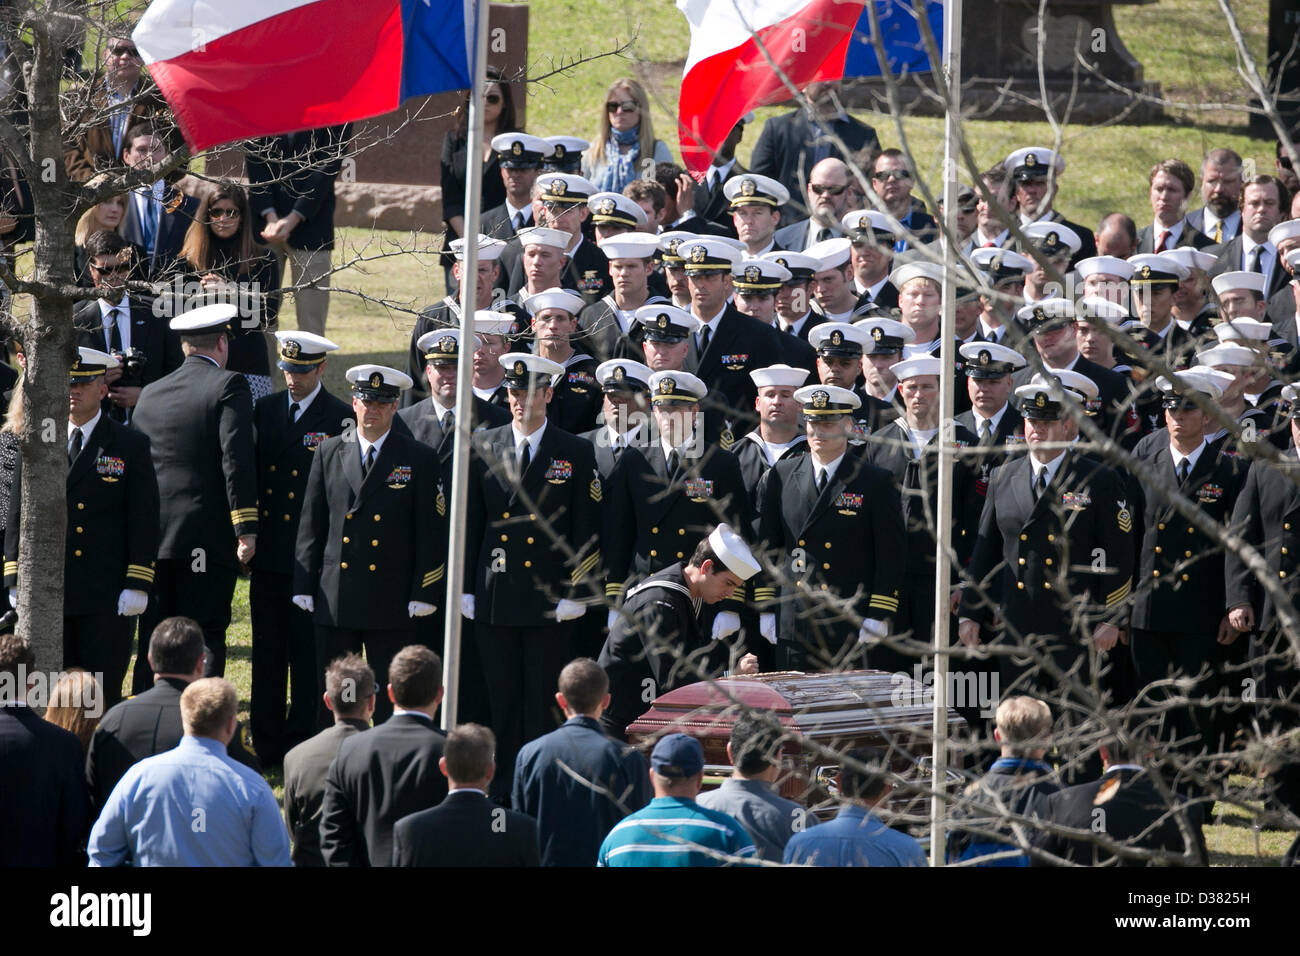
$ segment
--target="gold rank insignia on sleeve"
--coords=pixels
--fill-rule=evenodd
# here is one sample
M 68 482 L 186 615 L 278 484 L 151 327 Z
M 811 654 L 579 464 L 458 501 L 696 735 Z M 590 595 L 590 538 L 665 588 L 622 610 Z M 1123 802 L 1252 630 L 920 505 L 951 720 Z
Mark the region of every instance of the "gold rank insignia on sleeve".
M 435 507 L 439 517 L 445 517 L 447 509 L 447 501 L 442 487 L 440 483 L 435 500 Z
M 602 487 L 599 477 L 595 476 L 592 480 L 589 486 L 590 495 L 592 502 L 601 503 L 603 494 Z
M 1132 528 L 1132 523 L 1130 511 L 1128 510 L 1126 501 L 1120 499 L 1117 503 L 1119 509 L 1117 517 L 1117 523 L 1120 531 L 1126 534 L 1130 533 Z

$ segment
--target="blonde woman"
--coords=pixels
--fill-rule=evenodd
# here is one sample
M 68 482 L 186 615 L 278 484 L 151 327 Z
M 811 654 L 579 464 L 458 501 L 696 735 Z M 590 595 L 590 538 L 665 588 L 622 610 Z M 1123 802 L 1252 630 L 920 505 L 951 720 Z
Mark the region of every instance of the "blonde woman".
M 97 231 L 106 231 L 122 233 L 122 224 L 126 217 L 128 200 L 125 193 L 108 197 L 86 210 L 79 219 L 74 230 L 75 253 L 74 274 L 76 282 L 80 285 L 90 285 L 90 280 L 84 248 L 89 237 Z M 136 266 L 128 279 L 145 279 L 144 263 L 148 260 L 144 248 L 132 242 L 132 261 Z M 106 174 L 100 174 L 85 184 L 89 188 L 96 188 L 109 178 Z
M 652 159 L 654 163 L 672 162 L 671 150 L 663 141 L 655 139 L 647 95 L 642 85 L 632 78 L 621 78 L 611 85 L 605 97 L 604 114 L 597 134 L 588 150 L 583 154 L 582 173 L 601 191 L 622 192 L 625 186 L 641 176 L 643 159 Z
M 74 667 L 62 674 L 53 690 L 45 714 L 45 720 L 76 735 L 81 742 L 83 754 L 87 752 L 93 735 L 105 710 L 103 690 L 95 676 L 86 670 Z

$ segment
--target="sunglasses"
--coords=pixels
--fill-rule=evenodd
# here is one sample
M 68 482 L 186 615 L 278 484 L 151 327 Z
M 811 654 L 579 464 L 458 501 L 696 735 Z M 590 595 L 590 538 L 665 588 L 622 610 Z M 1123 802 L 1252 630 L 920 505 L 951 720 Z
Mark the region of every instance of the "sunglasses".
M 617 113 L 615 112 L 630 113 L 637 112 L 639 108 L 635 101 L 628 100 L 620 102 L 606 102 L 606 109 L 608 113 Z
M 110 266 L 100 266 L 92 262 L 90 265 L 91 270 L 99 274 L 104 275 L 126 274 L 130 272 L 131 266 L 128 264 L 114 264 Z
M 1278 157 L 1278 164 L 1282 169 L 1293 170 L 1293 165 L 1292 160 L 1287 156 Z
M 214 221 L 226 219 L 235 219 L 241 217 L 241 212 L 237 209 L 212 209 L 210 212 L 210 219 Z
M 847 184 L 838 186 L 829 186 L 814 184 L 809 184 L 809 189 L 814 195 L 821 196 L 825 195 L 830 196 L 838 196 L 844 193 L 848 188 Z
M 109 49 L 109 54 L 115 56 L 120 56 L 139 57 L 138 50 L 132 46 L 117 46 Z
M 497 93 L 489 93 L 485 95 L 485 102 L 490 105 L 498 105 L 503 102 L 503 98 L 501 94 Z
M 905 170 L 884 170 L 871 173 L 871 178 L 876 181 L 899 180 L 909 180 L 912 178 L 911 173 Z

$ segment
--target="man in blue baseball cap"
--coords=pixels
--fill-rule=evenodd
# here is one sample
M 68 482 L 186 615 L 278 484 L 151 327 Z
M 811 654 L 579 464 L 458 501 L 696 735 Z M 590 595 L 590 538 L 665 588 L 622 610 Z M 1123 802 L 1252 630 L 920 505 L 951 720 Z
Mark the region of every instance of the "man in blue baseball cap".
M 695 799 L 703 783 L 704 754 L 700 743 L 688 734 L 672 733 L 660 738 L 651 755 L 651 777 L 655 798 L 645 808 L 630 815 L 613 828 L 602 844 L 598 858 L 598 866 L 644 867 L 655 866 L 721 866 L 747 862 L 755 857 L 756 849 L 744 828 L 730 815 L 704 808 Z

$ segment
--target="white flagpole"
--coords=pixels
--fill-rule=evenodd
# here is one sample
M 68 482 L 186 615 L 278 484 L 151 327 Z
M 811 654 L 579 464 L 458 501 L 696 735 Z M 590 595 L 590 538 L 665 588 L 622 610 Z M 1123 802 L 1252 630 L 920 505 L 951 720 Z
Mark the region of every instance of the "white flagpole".
M 474 32 L 470 54 L 471 90 L 469 99 L 464 228 L 465 237 L 461 289 L 460 351 L 458 359 L 456 428 L 454 438 L 453 476 L 449 514 L 444 649 L 444 696 L 442 704 L 442 728 L 449 731 L 456 726 L 459 701 L 459 666 L 462 630 L 460 607 L 463 583 L 469 459 L 473 401 L 472 380 L 474 344 L 474 314 L 479 305 L 475 300 L 478 257 L 477 239 L 481 208 L 483 121 L 483 92 L 485 84 L 489 0 L 466 0 L 466 26 Z
M 956 275 L 957 197 L 958 142 L 960 115 L 960 57 L 962 0 L 945 0 L 943 26 L 943 73 L 950 98 L 945 115 L 943 210 L 947 238 L 944 242 L 944 279 L 942 290 L 940 405 L 940 427 L 938 447 L 938 497 L 936 537 L 935 605 L 933 634 L 934 648 L 934 695 L 932 755 L 931 846 L 931 866 L 941 866 L 945 859 L 945 802 L 942 796 L 947 767 L 948 661 L 950 568 L 949 555 L 952 527 L 952 511 L 955 363 L 957 359 L 955 340 Z

